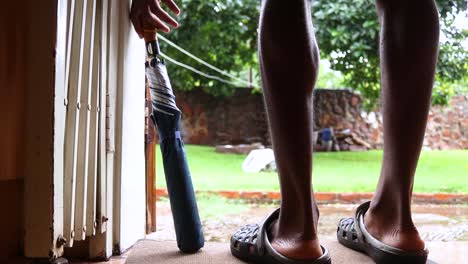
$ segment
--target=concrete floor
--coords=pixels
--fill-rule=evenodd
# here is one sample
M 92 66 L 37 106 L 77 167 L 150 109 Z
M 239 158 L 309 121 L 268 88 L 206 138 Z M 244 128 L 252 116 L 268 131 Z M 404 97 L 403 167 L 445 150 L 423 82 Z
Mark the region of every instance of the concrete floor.
M 226 213 L 230 211 L 228 203 L 216 216 L 205 214 L 204 209 L 200 207 L 206 242 L 206 247 L 198 253 L 192 255 L 180 254 L 177 250 L 170 206 L 166 200 L 157 203 L 157 220 L 158 232 L 149 235 L 147 240 L 142 240 L 132 249 L 127 260 L 127 264 L 159 264 L 188 263 L 192 264 L 205 263 L 217 263 L 236 264 L 242 262 L 231 256 L 228 243 L 231 235 L 241 226 L 247 223 L 255 223 L 261 221 L 266 214 L 278 205 L 247 205 L 243 212 L 234 214 Z M 413 218 L 430 251 L 430 263 L 453 264 L 466 263 L 466 253 L 468 249 L 468 205 L 446 205 L 414 204 L 413 209 Z M 340 245 L 335 239 L 336 224 L 340 218 L 352 215 L 357 205 L 353 204 L 340 204 L 336 205 L 319 205 L 321 213 L 319 225 L 319 236 L 323 244 L 329 248 L 334 264 L 346 263 L 351 264 L 360 264 L 373 263 L 371 259 L 362 254 L 348 249 Z
M 211 242 L 207 242 L 204 248 L 196 254 L 183 254 L 178 251 L 175 241 L 160 241 L 147 239 L 139 241 L 134 247 L 121 256 L 112 257 L 108 262 L 69 262 L 72 264 L 241 264 L 242 262 L 231 256 L 228 243 Z M 447 264 L 459 264 L 466 263 L 466 254 L 468 247 L 468 241 L 460 241 L 456 242 L 427 242 L 430 253 L 430 263 Z M 331 237 L 322 238 L 322 243 L 329 248 L 332 258 L 333 264 L 362 264 L 373 263 L 370 259 L 363 254 L 346 249 L 338 243 Z M 24 264 L 29 263 L 20 260 L 9 264 Z
M 240 264 L 244 263 L 231 255 L 229 249 L 229 243 L 208 242 L 202 250 L 195 254 L 182 254 L 178 252 L 175 242 L 148 240 L 142 240 L 134 246 L 129 255 L 126 264 L 183 264 L 187 263 L 194 264 Z M 454 264 L 466 263 L 466 251 L 468 247 L 468 242 L 428 242 L 427 245 L 430 251 L 429 260 L 427 263 Z M 374 262 L 363 254 L 348 249 L 339 244 L 335 239 L 329 237 L 322 239 L 322 243 L 330 249 L 333 264 L 370 264 Z
M 207 243 L 203 250 L 196 254 L 187 255 L 178 253 L 175 242 L 170 243 L 151 240 L 145 240 L 140 242 L 134 247 L 127 260 L 127 264 L 157 264 L 155 263 L 168 264 L 186 263 L 197 264 L 240 264 L 244 263 L 231 255 L 228 243 L 221 243 L 215 242 Z M 324 244 L 328 247 L 332 255 L 333 263 L 347 263 L 351 264 L 358 263 L 363 264 L 372 263 L 372 261 L 362 254 L 347 250 L 342 250 L 342 246 L 331 240 L 327 240 Z M 348 262 L 351 258 L 354 262 Z
M 113 257 L 108 261 L 90 262 L 77 262 L 71 261 L 70 264 L 126 264 L 127 257 L 122 257 L 118 256 L 120 257 Z
M 261 221 L 265 215 L 276 207 L 276 205 L 246 205 L 246 209 L 240 213 L 233 214 L 229 212 L 228 204 L 215 216 L 206 214 L 204 208 L 200 208 L 203 221 L 206 245 L 198 254 L 180 254 L 177 249 L 170 207 L 167 201 L 157 203 L 157 226 L 158 232 L 148 235 L 146 240 L 141 240 L 130 250 L 122 256 L 113 258 L 108 262 L 96 262 L 100 264 L 172 264 L 176 263 L 187 264 L 225 264 L 233 264 L 244 263 L 231 256 L 228 243 L 230 235 L 236 231 L 238 227 L 247 223 L 255 223 Z M 466 258 L 466 253 L 468 249 L 468 205 L 429 205 L 414 204 L 413 209 L 413 218 L 430 251 L 430 263 L 453 264 L 467 263 Z M 364 264 L 373 262 L 363 254 L 349 250 L 337 243 L 335 238 L 336 224 L 340 218 L 352 215 L 357 205 L 351 204 L 343 204 L 339 205 L 320 205 L 321 214 L 319 226 L 319 233 L 321 242 L 330 249 L 334 264 L 346 263 L 351 264 L 357 263 Z M 86 261 L 72 264 L 88 264 Z

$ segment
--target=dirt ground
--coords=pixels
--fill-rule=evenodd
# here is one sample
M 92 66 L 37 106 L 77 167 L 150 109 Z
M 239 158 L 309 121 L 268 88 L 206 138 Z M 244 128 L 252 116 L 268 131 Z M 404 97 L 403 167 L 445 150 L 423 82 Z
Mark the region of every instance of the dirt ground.
M 468 205 L 447 205 L 417 204 L 413 206 L 413 219 L 422 237 L 426 241 L 468 241 Z M 248 223 L 255 223 L 259 222 L 270 212 L 276 208 L 276 205 L 254 204 L 244 204 L 247 208 L 239 213 L 223 213 L 221 209 L 218 215 L 202 219 L 204 231 L 206 241 L 217 242 L 228 242 L 232 234 L 241 226 Z M 335 237 L 336 225 L 341 218 L 353 215 L 354 210 L 359 205 L 347 204 L 335 204 L 331 205 L 320 205 L 319 237 Z M 175 240 L 175 236 L 170 206 L 168 201 L 161 201 L 157 203 L 157 232 L 149 235 L 148 239 L 165 240 Z M 204 208 L 200 208 L 201 213 Z

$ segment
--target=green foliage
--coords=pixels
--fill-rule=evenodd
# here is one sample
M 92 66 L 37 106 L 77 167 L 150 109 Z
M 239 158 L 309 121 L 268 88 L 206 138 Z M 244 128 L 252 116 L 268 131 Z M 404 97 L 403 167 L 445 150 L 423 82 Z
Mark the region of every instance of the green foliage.
M 313 17 L 322 57 L 329 59 L 331 63 L 331 68 L 343 73 L 345 84 L 360 92 L 364 97 L 367 107 L 374 106 L 380 95 L 379 74 L 379 24 L 373 1 L 365 0 L 355 0 L 351 1 L 345 0 L 314 0 Z M 433 95 L 433 103 L 444 104 L 453 93 L 453 89 L 450 85 L 463 78 L 468 69 L 467 54 L 464 50 L 461 41 L 468 37 L 468 32 L 455 28 L 454 23 L 454 14 L 460 13 L 467 3 L 463 0 L 437 0 L 441 18 L 442 33 L 447 37 L 447 42 L 441 43 L 436 80 L 437 80 Z
M 257 0 L 179 0 L 178 4 L 183 12 L 178 19 L 180 28 L 171 32 L 169 38 L 198 57 L 219 68 L 236 75 L 241 72 L 246 72 L 239 78 L 248 79 L 248 73 L 247 68 L 258 66 L 256 51 L 257 28 L 259 8 Z M 202 88 L 207 92 L 214 95 L 230 95 L 233 91 L 233 86 L 202 77 L 184 69 L 168 63 L 168 69 L 173 84 L 177 89 L 186 90 L 197 88 Z M 190 59 L 173 48 L 161 42 L 161 49 L 168 55 L 177 60 L 196 67 L 207 73 L 220 76 L 217 72 L 213 71 Z
M 380 95 L 378 82 L 379 76 L 378 63 L 379 65 L 378 50 L 379 26 L 377 16 L 373 2 L 365 0 L 355 0 L 351 1 L 343 0 L 326 1 L 322 0 L 316 0 L 314 3 L 313 16 L 318 41 L 321 52 L 321 56 L 330 60 L 331 68 L 341 72 L 344 76 L 344 81 L 346 85 L 361 92 L 363 98 L 375 100 Z
M 454 21 L 455 17 L 449 13 L 442 19 L 445 25 L 442 29 L 442 31 L 445 36 L 443 45 L 440 46 L 439 53 L 439 64 L 443 64 L 443 67 L 438 66 L 436 78 L 436 88 L 434 91 L 432 100 L 434 104 L 447 104 L 451 96 L 458 93 L 465 93 L 468 88 L 468 75 L 466 74 L 468 71 L 468 53 L 462 45 L 462 41 L 468 39 L 468 30 L 457 30 L 454 26 Z
M 333 73 L 323 72 L 317 86 L 341 84 L 359 91 L 365 100 L 367 108 L 374 106 L 380 95 L 379 74 L 379 24 L 373 0 L 314 0 L 313 17 L 322 58 L 329 60 L 332 70 L 341 72 L 342 76 L 336 79 Z M 182 26 L 170 34 L 169 38 L 176 43 L 202 59 L 243 79 L 248 79 L 249 68 L 254 68 L 254 83 L 258 81 L 258 62 L 256 50 L 259 0 L 179 0 L 178 2 L 183 12 L 178 19 Z M 436 0 L 439 8 L 443 35 L 447 38 L 441 44 L 433 99 L 434 103 L 443 104 L 460 89 L 452 84 L 466 78 L 468 68 L 468 56 L 461 43 L 468 35 L 468 31 L 457 29 L 454 25 L 454 16 L 466 7 L 466 0 Z M 230 85 L 208 79 L 176 66 L 169 64 L 169 70 L 173 84 L 178 89 L 186 90 L 201 88 L 214 95 L 230 95 L 235 88 Z M 162 42 L 162 50 L 171 57 L 200 69 L 205 72 L 215 75 L 219 74 L 199 64 Z
M 323 88 L 330 89 L 343 88 L 344 86 L 342 73 L 338 72 L 330 69 L 330 65 L 329 61 L 325 60 L 321 60 L 320 63 L 319 69 L 319 73 L 315 87 L 319 89 Z
M 437 88 L 433 92 L 432 103 L 436 105 L 444 105 L 448 104 L 452 96 L 457 95 L 468 95 L 468 76 L 465 76 L 464 78 L 456 82 L 450 81 L 451 82 L 436 80 L 435 84 Z

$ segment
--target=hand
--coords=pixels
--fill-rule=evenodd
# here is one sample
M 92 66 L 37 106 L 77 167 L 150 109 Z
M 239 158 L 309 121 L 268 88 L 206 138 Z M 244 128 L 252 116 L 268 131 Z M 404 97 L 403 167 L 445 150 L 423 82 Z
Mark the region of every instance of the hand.
M 161 2 L 165 4 L 171 11 L 179 16 L 180 10 L 173 0 L 133 0 L 130 14 L 130 18 L 132 22 L 134 27 L 140 38 L 142 38 L 144 29 L 155 29 L 160 30 L 166 33 L 170 31 L 169 25 L 176 29 L 179 25 L 178 22 L 169 15 L 161 6 Z

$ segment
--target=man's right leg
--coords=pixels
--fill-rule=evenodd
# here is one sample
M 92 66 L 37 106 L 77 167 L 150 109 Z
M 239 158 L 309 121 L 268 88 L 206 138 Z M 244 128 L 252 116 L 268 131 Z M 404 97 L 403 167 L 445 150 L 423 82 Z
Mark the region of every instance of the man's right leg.
M 317 236 L 318 209 L 312 195 L 311 184 L 312 150 L 312 137 L 313 129 L 312 114 L 313 110 L 312 101 L 312 92 L 316 79 L 319 61 L 319 57 L 313 30 L 311 18 L 311 2 L 307 0 L 263 0 L 260 23 L 259 52 L 264 95 L 280 181 L 282 199 L 279 219 L 272 229 L 270 237 L 273 248 L 283 255 L 295 259 L 315 259 L 323 255 Z

